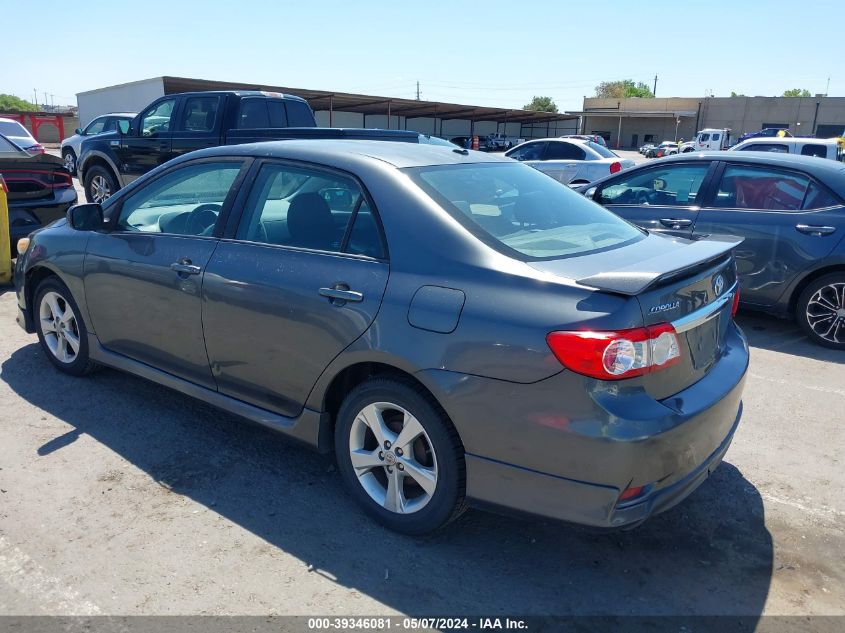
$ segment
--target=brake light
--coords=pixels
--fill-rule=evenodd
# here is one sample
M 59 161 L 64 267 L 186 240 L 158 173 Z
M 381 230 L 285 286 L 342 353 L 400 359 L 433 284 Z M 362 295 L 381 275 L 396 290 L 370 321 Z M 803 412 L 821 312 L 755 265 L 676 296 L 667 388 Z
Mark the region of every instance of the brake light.
M 617 161 L 614 162 L 610 164 L 610 173 L 613 174 L 617 173 L 622 170 L 622 166 L 621 162 Z
M 1 174 L 0 177 L 0 190 L 6 193 L 10 192 L 9 191 L 8 187 L 5 182 Z
M 738 310 L 739 303 L 740 297 L 740 291 L 738 285 L 734 293 L 732 306 L 731 313 L 731 317 L 734 318 Z
M 617 502 L 622 502 L 630 500 L 639 496 L 642 494 L 645 488 L 644 486 L 640 486 L 636 487 L 630 487 L 625 489 L 620 495 Z
M 547 334 L 547 343 L 558 360 L 567 368 L 578 373 L 603 380 L 618 380 L 641 375 L 660 370 L 679 362 L 681 357 L 677 334 L 671 324 L 664 323 L 647 327 L 615 331 L 558 331 Z
M 25 148 L 25 151 L 32 153 L 44 154 L 46 151 L 44 147 L 40 143 L 36 143 L 36 144 L 29 147 Z

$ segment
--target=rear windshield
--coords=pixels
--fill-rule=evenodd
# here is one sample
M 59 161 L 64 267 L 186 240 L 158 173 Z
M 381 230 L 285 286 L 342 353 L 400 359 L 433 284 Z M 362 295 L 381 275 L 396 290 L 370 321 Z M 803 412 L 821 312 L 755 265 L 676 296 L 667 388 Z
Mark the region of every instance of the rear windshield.
M 615 153 L 604 146 L 599 144 L 592 141 L 589 141 L 585 144 L 604 158 L 613 158 L 618 156 Z
M 488 163 L 481 164 L 445 165 L 411 168 L 405 170 L 418 186 L 477 237 L 502 252 L 522 260 L 561 258 L 611 249 L 642 239 L 643 233 L 632 225 L 550 177 L 526 165 Z
M 20 123 L 12 121 L 0 121 L 0 134 L 13 137 L 26 137 L 30 136 L 29 133 Z

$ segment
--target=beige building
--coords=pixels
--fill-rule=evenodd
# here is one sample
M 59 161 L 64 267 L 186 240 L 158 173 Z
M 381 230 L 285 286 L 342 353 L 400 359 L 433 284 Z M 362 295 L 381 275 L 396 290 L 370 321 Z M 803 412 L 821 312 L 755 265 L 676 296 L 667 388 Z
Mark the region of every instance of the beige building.
M 734 139 L 745 133 L 769 127 L 786 128 L 795 136 L 816 136 L 822 138 L 842 135 L 845 128 L 845 97 L 831 97 L 818 96 L 803 98 L 779 97 L 637 98 L 614 99 L 585 98 L 582 111 L 573 114 L 581 115 L 581 132 L 603 135 L 614 148 L 635 148 L 647 142 L 660 142 L 666 140 L 691 139 L 698 130 L 705 128 L 729 128 Z

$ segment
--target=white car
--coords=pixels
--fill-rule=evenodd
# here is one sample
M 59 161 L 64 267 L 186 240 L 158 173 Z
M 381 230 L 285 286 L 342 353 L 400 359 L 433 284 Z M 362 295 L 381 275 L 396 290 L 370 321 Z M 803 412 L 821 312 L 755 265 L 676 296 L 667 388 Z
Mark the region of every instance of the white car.
M 43 154 L 45 152 L 44 148 L 30 133 L 26 128 L 17 121 L 7 118 L 0 118 L 0 133 L 15 144 L 28 153 L 32 154 L 39 153 Z
M 80 152 L 82 141 L 89 137 L 105 132 L 117 130 L 117 122 L 121 120 L 131 121 L 135 115 L 134 113 L 110 113 L 94 118 L 84 129 L 76 128 L 74 135 L 63 140 L 61 144 L 61 153 L 66 168 L 73 174 L 75 174 Z
M 765 138 L 759 137 L 749 139 L 734 146 L 728 151 L 759 151 L 794 154 L 819 157 L 835 160 L 843 160 L 843 150 L 837 138 L 827 139 L 822 139 L 799 137 L 785 137 Z
M 634 166 L 634 161 L 621 158 L 609 149 L 592 141 L 569 138 L 548 138 L 529 141 L 516 146 L 504 155 L 527 164 L 565 184 L 580 185 Z

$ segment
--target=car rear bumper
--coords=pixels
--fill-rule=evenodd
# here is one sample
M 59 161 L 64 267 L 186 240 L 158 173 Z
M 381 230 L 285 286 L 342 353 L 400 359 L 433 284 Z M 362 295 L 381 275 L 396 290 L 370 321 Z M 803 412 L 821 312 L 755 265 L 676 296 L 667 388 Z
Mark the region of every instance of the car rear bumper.
M 50 197 L 33 200 L 9 200 L 10 225 L 9 229 L 13 254 L 15 253 L 17 240 L 28 235 L 32 232 L 47 225 L 65 216 L 69 208 L 77 202 L 76 190 L 72 188 L 56 189 Z
M 470 376 L 454 379 L 430 371 L 438 389 L 446 390 L 441 402 L 460 433 L 466 451 L 467 497 L 474 502 L 607 529 L 635 524 L 678 503 L 699 486 L 718 465 L 729 446 L 742 415 L 741 397 L 748 365 L 748 348 L 740 329 L 734 325 L 728 335 L 723 356 L 703 379 L 672 397 L 657 402 L 640 388 L 589 380 L 567 371 L 537 383 L 520 385 Z M 622 504 L 618 499 L 625 488 L 644 488 L 640 495 Z

